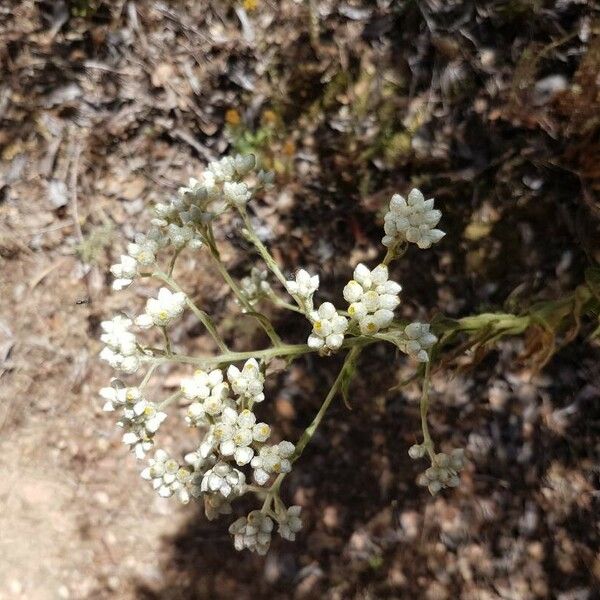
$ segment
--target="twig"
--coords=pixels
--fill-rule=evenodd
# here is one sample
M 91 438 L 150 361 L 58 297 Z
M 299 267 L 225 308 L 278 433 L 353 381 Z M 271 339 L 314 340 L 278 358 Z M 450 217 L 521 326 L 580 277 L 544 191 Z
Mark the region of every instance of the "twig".
M 79 161 L 81 150 L 81 146 L 78 140 L 75 146 L 72 160 L 71 169 L 70 188 L 71 186 L 71 205 L 73 217 L 75 233 L 80 243 L 83 243 L 84 239 L 79 220 L 79 216 L 77 194 L 77 186 L 79 166 Z

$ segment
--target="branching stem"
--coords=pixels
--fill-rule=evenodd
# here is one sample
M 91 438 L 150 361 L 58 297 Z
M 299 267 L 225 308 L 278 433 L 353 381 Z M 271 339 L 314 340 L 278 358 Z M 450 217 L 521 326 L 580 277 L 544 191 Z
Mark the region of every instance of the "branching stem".
M 154 277 L 162 281 L 174 290 L 185 294 L 186 301 L 187 305 L 204 326 L 222 352 L 228 352 L 229 348 L 228 347 L 218 332 L 210 316 L 204 311 L 200 309 L 182 289 L 169 275 L 161 271 L 157 270 L 151 275 Z

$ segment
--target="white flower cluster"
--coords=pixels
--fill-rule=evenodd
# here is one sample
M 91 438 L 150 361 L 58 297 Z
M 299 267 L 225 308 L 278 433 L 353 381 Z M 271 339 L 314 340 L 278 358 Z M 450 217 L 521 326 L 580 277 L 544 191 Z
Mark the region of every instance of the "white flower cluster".
M 390 247 L 396 242 L 405 240 L 417 244 L 419 248 L 425 249 L 441 240 L 445 233 L 435 227 L 440 220 L 442 215 L 441 211 L 434 209 L 434 199 L 426 200 L 421 192 L 415 188 L 410 191 L 407 199 L 398 194 L 393 195 L 389 205 L 389 209 L 384 218 L 384 227 L 385 235 L 382 240 L 383 245 Z
M 303 304 L 304 310 L 308 312 L 312 311 L 313 307 L 313 296 L 319 286 L 319 276 L 315 275 L 311 276 L 305 269 L 299 269 L 296 273 L 294 279 L 286 281 L 286 287 L 289 294 L 298 298 Z
M 111 412 L 117 410 L 121 411 L 117 424 L 125 430 L 121 440 L 132 449 L 138 459 L 144 458 L 146 452 L 154 446 L 153 437 L 166 417 L 166 413 L 162 412 L 156 404 L 145 399 L 138 387 L 126 387 L 118 380 L 114 380 L 112 387 L 105 387 L 100 390 L 100 395 L 105 401 L 103 410 Z
M 180 465 L 177 461 L 173 459 L 162 449 L 158 449 L 155 453 L 154 458 L 149 460 L 149 466 L 144 469 L 141 474 L 142 478 L 146 479 L 151 481 L 153 487 L 161 497 L 169 497 L 176 495 L 182 503 L 187 504 L 190 499 L 190 494 L 188 488 L 188 484 L 192 477 L 192 471 Z
M 387 328 L 392 322 L 394 316 L 393 312 L 400 302 L 398 295 L 402 288 L 399 284 L 389 279 L 388 267 L 382 264 L 370 270 L 362 263 L 355 268 L 352 280 L 344 287 L 343 296 L 349 304 L 348 313 L 352 319 L 358 321 L 361 333 L 365 335 L 372 335 L 383 329 Z
M 242 180 L 257 166 L 254 155 L 225 156 L 217 161 L 210 162 L 199 179 L 191 178 L 187 186 L 180 187 L 176 197 L 167 202 L 157 203 L 154 208 L 153 227 L 146 236 L 137 236 L 134 243 L 129 244 L 127 254 L 121 255 L 119 262 L 111 266 L 110 270 L 114 277 L 113 288 L 118 291 L 129 286 L 141 271 L 154 265 L 158 251 L 168 245 L 179 251 L 185 247 L 196 249 L 202 246 L 203 242 L 195 228 L 195 224 L 205 224 L 223 211 L 228 206 L 244 207 L 254 194 L 250 186 Z M 267 183 L 270 179 L 268 173 L 259 172 L 258 177 L 259 183 Z
M 268 274 L 266 270 L 262 270 L 256 267 L 252 267 L 251 271 L 249 276 L 243 278 L 240 283 L 241 290 L 250 304 L 254 304 L 263 297 L 268 296 L 271 292 L 271 286 L 267 280 Z
M 141 473 L 161 497 L 174 497 L 186 505 L 192 498 L 202 502 L 208 520 L 232 512 L 231 503 L 250 491 L 264 497 L 264 506 L 235 521 L 230 528 L 236 549 L 246 548 L 264 555 L 268 550 L 276 523 L 280 537 L 293 541 L 302 527 L 300 506 L 285 507 L 278 494 L 283 475 L 289 473 L 299 452 L 290 441 L 271 442 L 271 426 L 258 420 L 254 408 L 265 399 L 265 365 L 250 357 L 242 366 L 230 365 L 225 372 L 220 369 L 194 371 L 193 375 L 182 380 L 178 391 L 159 404 L 148 399 L 144 390 L 157 366 L 170 361 L 197 362 L 173 352 L 167 328 L 183 315 L 186 305 L 195 306 L 157 266 L 158 258 L 168 246 L 172 251 L 171 274 L 177 255 L 186 248 L 198 248 L 205 244 L 217 259 L 212 221 L 227 209 L 243 210 L 259 188 L 272 182 L 270 173 L 255 173 L 255 157 L 236 155 L 211 162 L 198 179 L 192 179 L 170 200 L 156 204 L 150 230 L 137 236 L 111 270 L 115 290 L 127 288 L 137 277 L 153 274 L 168 285 L 147 300 L 143 313 L 134 318 L 118 315 L 101 323 L 103 348 L 99 356 L 117 370 L 131 375 L 147 362 L 151 365 L 139 387 L 128 387 L 118 380 L 100 391 L 105 410 L 118 412 L 118 424 L 123 430 L 122 440 L 141 460 L 153 448 L 155 453 Z M 319 275 L 300 268 L 284 287 L 313 326 L 305 346 L 279 343 L 258 353 L 262 359 L 289 355 L 292 359 L 309 348 L 327 356 L 355 342 L 345 336 L 371 336 L 381 331 L 380 338 L 397 342 L 406 353 L 425 363 L 436 340 L 426 323 L 415 322 L 402 329 L 392 324 L 402 286 L 389 279 L 388 267 L 383 263 L 371 269 L 359 263 L 342 293 L 349 305 L 347 314 L 326 301 L 316 308 L 313 297 L 319 288 Z M 442 214 L 417 190 L 411 190 L 407 200 L 394 194 L 385 221 L 384 245 L 391 247 L 386 264 L 398 242 L 407 241 L 426 249 L 445 235 L 435 228 Z M 183 399 L 187 406 L 185 422 L 200 431 L 199 445 L 180 462 L 162 448 L 155 448 L 154 437 L 167 416 L 163 409 L 173 401 Z M 461 450 L 450 454 L 438 453 L 419 481 L 433 493 L 458 484 L 458 473 L 465 463 Z M 280 306 L 291 307 L 274 295 L 265 272 L 255 267 L 240 283 L 244 308 L 267 296 Z M 131 329 L 135 325 L 141 329 L 163 328 L 165 350 L 142 346 Z M 251 354 L 231 352 L 215 330 L 201 319 L 223 352 L 214 364 L 229 364 L 231 357 Z M 280 280 L 281 272 L 275 269 L 251 231 L 244 231 Z M 426 453 L 423 445 L 411 448 L 410 455 L 416 458 Z M 377 340 L 356 340 L 360 344 Z
M 136 241 L 132 243 L 128 244 L 127 255 L 120 255 L 120 262 L 115 264 L 110 267 L 110 271 L 115 278 L 112 285 L 113 289 L 120 290 L 128 287 L 139 273 L 140 269 L 152 267 L 156 259 L 156 254 L 161 247 L 166 246 L 169 242 L 168 236 L 163 235 L 159 229 L 154 228 L 146 235 L 140 234 L 136 236 Z
M 438 453 L 433 456 L 431 466 L 422 473 L 417 480 L 418 484 L 428 488 L 430 494 L 437 494 L 442 488 L 456 487 L 460 484 L 459 474 L 465 465 L 464 449 L 454 449 L 450 455 L 442 452 Z M 422 444 L 415 444 L 409 450 L 409 456 L 414 459 L 422 458 L 426 453 L 426 447 Z
M 129 330 L 133 323 L 129 318 L 119 315 L 110 320 L 102 321 L 100 325 L 103 333 L 101 334 L 100 339 L 105 345 L 100 354 L 100 358 L 108 363 L 113 369 L 130 374 L 137 371 L 144 359 L 143 354 L 139 351 L 136 340 L 135 335 Z
M 275 445 L 271 446 L 262 446 L 259 451 L 258 455 L 252 459 L 251 465 L 254 469 L 254 480 L 260 485 L 264 485 L 270 478 L 272 474 L 287 473 L 291 471 L 291 459 L 295 450 L 295 446 L 291 443 L 287 441 L 282 441 Z
M 348 327 L 348 320 L 343 316 L 339 315 L 333 303 L 325 302 L 315 311 L 311 313 L 310 317 L 313 324 L 313 328 L 307 342 L 310 348 L 320 350 L 324 353 L 329 353 L 338 350 L 341 346 L 344 340 L 344 335 Z
M 136 318 L 135 322 L 137 326 L 143 329 L 148 329 L 154 325 L 160 327 L 166 327 L 179 317 L 181 316 L 184 311 L 186 300 L 185 294 L 181 292 L 172 292 L 167 288 L 163 287 L 159 290 L 157 298 L 149 298 L 146 304 L 145 312 Z
M 191 401 L 185 418 L 188 425 L 205 429 L 204 436 L 197 450 L 185 456 L 186 467 L 182 467 L 162 450 L 158 450 L 142 474 L 144 478 L 152 480 L 154 488 L 164 497 L 175 495 L 185 503 L 192 497 L 204 500 L 206 516 L 210 519 L 231 512 L 231 501 L 247 492 L 246 476 L 238 467 L 249 465 L 254 469 L 254 479 L 258 485 L 266 485 L 273 475 L 290 471 L 295 446 L 286 440 L 274 445 L 265 444 L 271 435 L 270 425 L 258 421 L 251 409 L 254 404 L 264 400 L 264 377 L 256 360 L 251 358 L 240 369 L 232 364 L 227 370 L 227 382 L 220 368 L 209 371 L 197 370 L 192 377 L 182 380 L 180 387 L 183 397 Z M 139 393 L 111 389 L 102 394 L 112 408 L 127 402 L 130 397 L 135 402 L 134 413 L 138 414 Z M 293 521 L 290 527 L 294 528 L 298 523 Z M 158 418 L 163 419 L 164 413 L 159 413 Z M 147 402 L 142 407 L 151 407 Z
M 260 555 L 265 555 L 269 550 L 274 523 L 271 517 L 260 511 L 256 510 L 249 513 L 247 517 L 241 517 L 230 526 L 229 531 L 234 536 L 234 545 L 237 550 L 248 549 Z M 292 506 L 276 513 L 275 517 L 279 525 L 278 532 L 282 538 L 292 541 L 295 540 L 296 533 L 302 529 L 302 522 L 300 516 L 301 506 Z
M 227 376 L 233 392 L 238 396 L 242 404 L 246 404 L 251 408 L 254 403 L 262 402 L 265 398 L 264 391 L 264 377 L 255 358 L 248 359 L 241 370 L 234 365 L 229 366 L 227 372 Z
M 416 358 L 421 362 L 429 362 L 429 357 L 428 352 L 437 341 L 437 337 L 430 332 L 430 325 L 425 323 L 415 322 L 405 327 L 404 332 L 407 340 L 401 344 L 404 350 L 407 354 Z

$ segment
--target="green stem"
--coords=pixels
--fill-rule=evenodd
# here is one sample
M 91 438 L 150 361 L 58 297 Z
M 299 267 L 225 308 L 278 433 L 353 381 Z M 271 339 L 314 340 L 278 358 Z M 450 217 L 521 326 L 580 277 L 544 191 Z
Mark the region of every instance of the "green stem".
M 167 356 L 159 356 L 154 359 L 158 364 L 173 362 L 188 364 L 194 364 L 204 366 L 213 366 L 224 365 L 246 360 L 250 358 L 261 359 L 269 359 L 277 357 L 294 356 L 317 352 L 319 350 L 312 349 L 306 344 L 284 344 L 260 350 L 235 352 L 229 351 L 216 356 L 203 356 L 199 357 L 186 355 L 174 354 Z M 373 343 L 380 341 L 375 338 L 353 337 L 345 340 L 341 347 L 346 349 Z
M 172 276 L 176 261 L 183 248 L 178 248 L 174 253 L 169 264 L 168 272 L 168 276 L 171 277 Z
M 256 312 L 244 294 L 239 286 L 231 276 L 221 260 L 219 251 L 214 242 L 214 238 L 212 235 L 212 231 L 209 227 L 207 235 L 207 245 L 209 249 L 209 253 L 220 274 L 229 286 L 240 303 L 247 312 L 256 318 L 273 344 L 277 346 L 282 344 L 281 339 L 274 329 L 270 322 Z
M 385 256 L 381 264 L 388 266 L 392 261 L 401 258 L 405 254 L 408 247 L 408 244 L 402 241 L 399 241 L 394 244 L 388 248 Z
M 172 351 L 170 338 L 166 327 L 161 327 L 165 343 L 165 351 L 168 356 L 172 356 Z
M 429 394 L 431 361 L 426 362 L 423 382 L 422 393 L 420 401 L 420 407 L 421 425 L 423 436 L 423 443 L 432 461 L 433 461 L 435 455 L 433 442 L 430 435 L 428 425 L 427 418 L 429 406 Z
M 337 377 L 329 391 L 321 407 L 311 423 L 304 432 L 296 445 L 296 449 L 292 460 L 295 462 L 301 455 L 305 447 L 311 440 L 322 421 L 331 403 L 335 397 L 341 385 L 346 368 L 346 365 L 351 363 L 356 360 L 357 356 L 361 351 L 364 343 L 363 339 L 363 344 L 354 346 L 350 351 L 346 357 L 343 365 Z
M 248 214 L 244 207 L 237 207 L 245 226 L 245 234 L 247 238 L 254 246 L 267 266 L 280 282 L 287 292 L 287 280 L 276 261 L 262 242 L 253 227 Z M 297 311 L 305 315 L 308 311 L 303 300 L 298 296 L 290 294 L 300 309 Z
M 347 365 L 355 361 L 364 346 L 364 340 L 362 340 L 362 344 L 352 347 L 345 359 L 342 367 L 316 415 L 311 423 L 305 430 L 296 445 L 295 451 L 291 459 L 292 463 L 299 459 L 305 448 L 312 439 L 316 431 L 320 425 L 329 407 L 336 396 L 341 386 Z M 268 511 L 274 498 L 278 497 L 281 485 L 287 474 L 288 473 L 280 473 L 273 482 L 269 489 L 261 510 L 263 512 Z
M 229 348 L 221 337 L 210 317 L 205 311 L 201 310 L 171 277 L 161 271 L 155 271 L 152 276 L 162 281 L 177 292 L 184 293 L 187 305 L 204 326 L 222 352 L 228 352 Z
M 155 370 L 159 365 L 159 363 L 154 362 L 156 363 L 151 364 L 144 378 L 138 387 L 141 390 L 146 386 Z
M 169 396 L 162 402 L 158 405 L 158 410 L 161 411 L 177 399 L 182 396 L 181 390 L 178 390 Z

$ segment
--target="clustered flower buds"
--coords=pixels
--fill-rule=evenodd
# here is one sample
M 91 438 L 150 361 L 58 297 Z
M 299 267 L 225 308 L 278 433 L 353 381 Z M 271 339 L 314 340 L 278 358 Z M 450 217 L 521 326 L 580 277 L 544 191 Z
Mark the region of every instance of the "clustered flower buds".
M 157 298 L 152 298 L 148 299 L 144 313 L 136 318 L 135 322 L 137 326 L 143 329 L 151 328 L 153 324 L 159 327 L 166 327 L 183 314 L 186 302 L 185 294 L 178 292 L 174 293 L 164 287 L 159 290 Z
M 428 362 L 429 358 L 428 352 L 437 341 L 437 337 L 430 332 L 430 325 L 425 323 L 414 322 L 405 327 L 404 332 L 406 340 L 403 344 L 403 348 L 406 353 L 416 358 L 421 362 Z
M 354 269 L 354 277 L 344 288 L 343 293 L 344 297 L 349 304 L 348 313 L 352 319 L 358 321 L 361 333 L 365 335 L 372 335 L 392 324 L 394 309 L 401 303 L 398 295 L 401 290 L 401 286 L 395 282 L 389 279 L 388 267 L 382 264 L 370 271 L 362 262 Z
M 133 323 L 129 318 L 118 315 L 111 320 L 103 321 L 100 325 L 103 332 L 99 339 L 106 345 L 100 353 L 100 358 L 105 361 L 114 369 L 129 374 L 135 373 L 138 369 L 144 358 L 137 347 L 135 335 L 129 330 Z
M 259 301 L 262 298 L 268 296 L 271 292 L 271 286 L 267 280 L 268 274 L 266 270 L 262 270 L 252 266 L 249 276 L 243 278 L 240 283 L 241 285 L 241 289 L 248 302 L 252 305 Z
M 348 327 L 348 320 L 339 314 L 332 303 L 326 302 L 320 305 L 318 310 L 313 312 L 310 316 L 313 324 L 313 328 L 307 343 L 310 348 L 318 350 L 324 350 L 325 354 L 338 350 L 342 345 L 344 338 L 344 334 Z
M 286 282 L 287 291 L 293 296 L 298 297 L 301 301 L 306 311 L 309 312 L 312 310 L 313 302 L 313 297 L 319 286 L 319 276 L 315 275 L 311 276 L 305 269 L 300 269 L 295 273 L 295 278 Z
M 161 497 L 169 497 L 176 494 L 182 503 L 187 504 L 190 498 L 189 491 L 186 484 L 191 480 L 192 474 L 190 470 L 184 467 L 180 466 L 178 462 L 170 457 L 164 450 L 158 449 L 153 458 L 149 460 L 149 466 L 142 471 L 141 475 L 143 479 L 151 480 L 153 487 Z
M 305 315 L 312 327 L 306 345 L 283 344 L 274 330 L 265 327 L 274 347 L 252 353 L 230 351 L 218 331 L 170 277 L 176 259 L 183 250 L 206 248 L 216 260 L 220 260 L 212 228 L 218 216 L 228 210 L 238 211 L 246 224 L 244 235 L 250 240 L 257 240 L 247 219 L 246 206 L 259 190 L 273 182 L 272 173 L 257 172 L 255 156 L 236 155 L 211 162 L 198 178 L 193 178 L 171 198 L 155 205 L 151 227 L 146 234 L 138 234 L 117 263 L 111 266 L 114 290 L 124 289 L 140 277 L 154 276 L 166 285 L 146 301 L 144 311 L 136 316 L 119 315 L 101 322 L 102 359 L 125 378 L 144 366 L 148 369 L 141 383 L 132 386 L 118 379 L 100 390 L 104 410 L 117 413 L 117 423 L 123 430 L 122 440 L 141 461 L 151 449 L 154 453 L 140 473 L 162 497 L 174 497 L 186 505 L 192 498 L 202 502 L 208 520 L 232 513 L 232 501 L 253 492 L 264 500 L 263 508 L 236 520 L 229 528 L 237 550 L 245 548 L 261 554 L 268 552 L 275 524 L 280 537 L 293 541 L 302 527 L 300 506 L 286 507 L 279 496 L 279 486 L 306 444 L 306 438 L 299 448 L 287 440 L 272 442 L 272 426 L 259 420 L 254 409 L 265 400 L 265 374 L 269 359 L 315 351 L 325 356 L 344 348 L 392 337 L 406 353 L 425 363 L 436 340 L 427 323 L 413 323 L 403 328 L 393 322 L 402 286 L 389 278 L 387 261 L 371 270 L 363 264 L 355 266 L 353 279 L 344 287 L 343 296 L 349 304 L 347 314 L 326 301 L 315 309 L 314 296 L 320 284 L 319 275 L 301 269 L 287 282 L 264 246 L 254 241 L 266 264 L 294 299 L 296 307 L 279 298 L 267 280 L 267 272 L 254 267 L 237 287 L 224 273 L 244 311 L 265 299 Z M 386 221 L 384 244 L 389 246 L 405 239 L 425 249 L 445 235 L 435 228 L 442 214 L 415 189 L 406 200 L 396 194 L 392 199 Z M 188 306 L 198 317 L 224 353 L 218 357 L 198 358 L 178 355 L 171 343 L 168 328 L 181 317 Z M 155 447 L 155 436 L 167 417 L 167 407 L 173 400 L 184 406 L 183 420 L 199 438 L 181 462 L 164 449 Z M 178 391 L 162 401 L 152 401 L 145 388 L 157 368 L 168 362 L 200 364 L 203 368 L 181 379 Z M 462 454 L 434 454 L 433 461 L 421 479 L 433 493 L 458 484 L 458 473 L 463 465 Z M 165 340 L 164 350 L 137 337 L 134 328 L 157 331 Z M 171 256 L 169 275 L 160 270 L 161 255 L 169 248 Z M 409 453 L 415 458 L 425 455 L 424 446 L 414 446 Z M 210 364 L 227 368 L 205 369 Z M 388 329 L 378 338 L 371 337 Z M 257 312 L 252 316 L 267 318 Z
M 454 449 L 450 455 L 442 452 L 432 455 L 431 462 L 431 466 L 422 473 L 417 480 L 418 484 L 428 488 L 429 492 L 433 495 L 437 493 L 443 488 L 456 487 L 460 484 L 459 472 L 465 467 L 464 449 Z M 425 444 L 415 444 L 409 450 L 409 456 L 414 459 L 422 458 L 427 452 Z
M 415 243 L 422 249 L 429 248 L 433 244 L 441 240 L 445 233 L 435 227 L 440 220 L 442 215 L 441 211 L 434 209 L 434 199 L 426 200 L 421 192 L 415 188 L 409 194 L 407 199 L 398 194 L 393 195 L 387 212 L 384 219 L 384 227 L 385 235 L 382 240 L 383 245 L 390 247 L 398 242 L 405 241 Z

